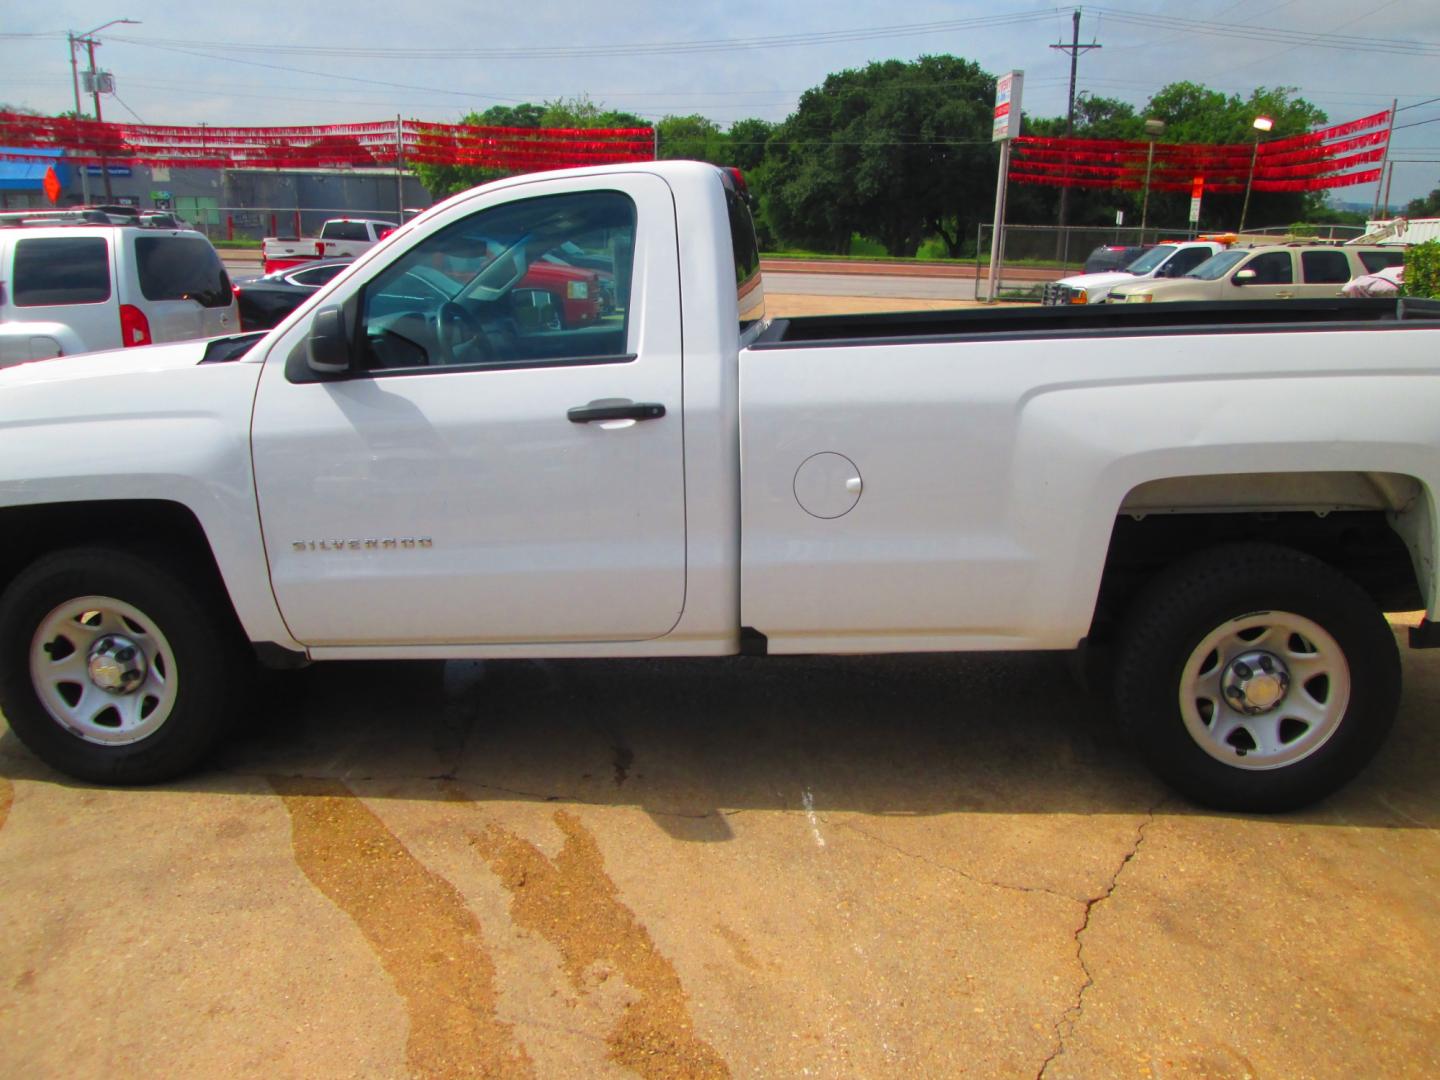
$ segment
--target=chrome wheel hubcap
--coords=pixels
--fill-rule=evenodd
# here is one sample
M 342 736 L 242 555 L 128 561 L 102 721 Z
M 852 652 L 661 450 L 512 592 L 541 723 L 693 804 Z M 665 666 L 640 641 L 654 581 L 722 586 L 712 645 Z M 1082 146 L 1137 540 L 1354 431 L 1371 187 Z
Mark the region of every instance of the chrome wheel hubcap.
M 1182 718 L 1189 734 L 1208 755 L 1232 767 L 1251 770 L 1273 769 L 1293 764 L 1317 752 L 1339 728 L 1348 707 L 1352 688 L 1349 665 L 1338 643 L 1323 627 L 1306 617 L 1286 612 L 1257 612 L 1230 621 L 1212 631 L 1193 649 L 1181 675 L 1179 701 Z
M 85 595 L 56 607 L 40 624 L 32 640 L 29 663 L 32 681 L 43 707 L 58 724 L 88 742 L 112 746 L 136 742 L 153 734 L 170 716 L 178 689 L 173 651 L 161 630 L 135 606 L 109 597 Z
M 1225 699 L 1232 707 L 1249 716 L 1258 716 L 1270 711 L 1281 704 L 1289 690 L 1290 674 L 1283 660 L 1269 653 L 1250 651 L 1227 663 L 1221 683 Z

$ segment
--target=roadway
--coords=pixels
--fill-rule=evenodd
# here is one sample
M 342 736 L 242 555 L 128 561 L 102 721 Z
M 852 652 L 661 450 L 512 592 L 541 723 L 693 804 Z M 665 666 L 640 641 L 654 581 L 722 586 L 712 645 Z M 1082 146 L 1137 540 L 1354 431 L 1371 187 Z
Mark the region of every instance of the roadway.
M 971 264 L 940 264 L 830 261 L 826 260 L 767 260 L 762 261 L 767 293 L 804 296 L 828 296 L 897 299 L 976 301 L 976 268 Z M 259 254 L 251 251 L 222 251 L 222 257 L 233 279 L 260 274 Z M 1004 275 L 1006 282 L 1046 280 L 1058 277 L 1063 272 L 1028 268 L 1006 268 Z

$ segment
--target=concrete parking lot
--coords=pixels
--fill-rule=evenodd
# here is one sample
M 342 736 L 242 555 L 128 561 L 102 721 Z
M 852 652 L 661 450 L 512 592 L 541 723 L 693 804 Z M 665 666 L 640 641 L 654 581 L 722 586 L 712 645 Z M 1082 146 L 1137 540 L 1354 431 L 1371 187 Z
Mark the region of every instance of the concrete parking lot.
M 276 679 L 210 769 L 180 784 L 114 791 L 72 783 L 37 764 L 8 732 L 0 736 L 0 1071 L 11 1077 L 289 1076 L 1260 1077 L 1433 1076 L 1440 1067 L 1439 793 L 1440 656 L 1406 653 L 1407 692 L 1397 731 L 1377 763 L 1341 795 L 1304 814 L 1262 819 L 1202 812 L 1166 795 L 1119 739 L 1105 713 L 1074 689 L 1059 655 L 330 665 Z

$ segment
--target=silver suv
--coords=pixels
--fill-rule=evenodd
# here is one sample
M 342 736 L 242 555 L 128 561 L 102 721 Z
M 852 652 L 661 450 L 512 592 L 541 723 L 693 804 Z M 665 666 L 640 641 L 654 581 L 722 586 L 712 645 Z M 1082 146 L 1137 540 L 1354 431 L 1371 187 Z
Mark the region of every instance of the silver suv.
M 229 278 L 215 248 L 203 234 L 156 219 L 114 217 L 91 210 L 79 212 L 0 214 L 0 367 L 63 355 L 221 335 L 239 331 L 238 307 Z
M 1107 303 L 1138 303 L 1161 301 L 1244 300 L 1341 297 L 1343 286 L 1353 278 L 1404 262 L 1404 248 L 1392 246 L 1350 246 L 1301 243 L 1230 248 L 1215 255 L 1181 277 L 1116 286 L 1107 297 Z

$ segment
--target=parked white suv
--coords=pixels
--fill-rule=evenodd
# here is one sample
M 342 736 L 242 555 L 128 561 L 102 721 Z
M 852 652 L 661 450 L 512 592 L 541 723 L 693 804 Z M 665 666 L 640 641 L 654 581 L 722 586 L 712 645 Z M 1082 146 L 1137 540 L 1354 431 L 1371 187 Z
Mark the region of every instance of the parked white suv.
M 223 335 L 239 330 L 238 306 L 227 273 L 215 249 L 204 235 L 192 230 L 137 224 L 103 224 L 104 216 L 91 212 L 68 215 L 0 215 L 0 367 L 63 355 Z

